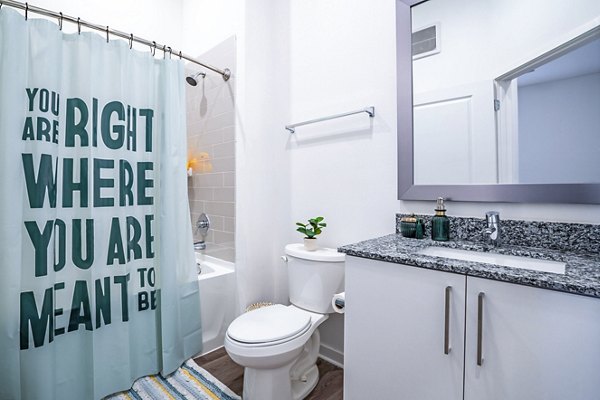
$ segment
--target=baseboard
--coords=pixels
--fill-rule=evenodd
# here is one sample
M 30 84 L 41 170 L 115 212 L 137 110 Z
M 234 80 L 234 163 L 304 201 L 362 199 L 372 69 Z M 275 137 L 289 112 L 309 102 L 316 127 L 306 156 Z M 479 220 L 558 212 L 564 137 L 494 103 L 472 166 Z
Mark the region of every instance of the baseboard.
M 192 357 L 193 359 L 204 356 L 213 352 L 215 352 L 223 348 L 225 346 L 219 346 L 217 348 L 205 351 L 204 350 L 197 354 Z
M 338 350 L 332 348 L 326 345 L 321 344 L 319 357 L 325 360 L 338 367 L 343 368 L 344 358 L 344 354 Z

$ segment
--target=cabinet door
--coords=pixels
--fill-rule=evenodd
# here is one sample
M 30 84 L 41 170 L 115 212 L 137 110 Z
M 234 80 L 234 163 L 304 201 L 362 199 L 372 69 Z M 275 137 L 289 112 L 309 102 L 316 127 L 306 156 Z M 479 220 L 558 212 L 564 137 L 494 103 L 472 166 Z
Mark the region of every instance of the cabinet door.
M 467 281 L 467 312 L 465 352 L 465 400 L 587 400 L 600 398 L 600 299 L 470 277 Z M 479 293 L 485 293 L 482 297 L 482 322 L 480 336 L 478 332 Z M 477 351 L 478 337 L 481 337 L 482 365 L 477 364 Z
M 458 400 L 463 398 L 464 314 L 465 276 L 390 263 L 347 256 L 345 277 L 346 295 L 344 384 L 344 400 L 384 399 L 429 400 Z M 446 317 L 446 287 L 450 287 L 448 299 L 448 333 L 445 335 Z M 445 337 L 447 337 L 450 351 L 445 355 Z

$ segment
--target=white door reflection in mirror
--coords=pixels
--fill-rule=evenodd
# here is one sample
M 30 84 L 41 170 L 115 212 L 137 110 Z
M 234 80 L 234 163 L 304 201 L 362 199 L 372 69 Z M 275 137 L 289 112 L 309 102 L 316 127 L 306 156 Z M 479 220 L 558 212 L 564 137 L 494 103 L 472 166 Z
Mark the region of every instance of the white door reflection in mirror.
M 488 80 L 458 87 L 414 95 L 414 131 L 420 133 L 414 136 L 414 152 L 420 156 L 414 158 L 414 179 L 416 185 L 462 184 L 488 184 L 497 182 L 496 135 L 493 109 L 490 105 L 494 97 L 493 85 Z

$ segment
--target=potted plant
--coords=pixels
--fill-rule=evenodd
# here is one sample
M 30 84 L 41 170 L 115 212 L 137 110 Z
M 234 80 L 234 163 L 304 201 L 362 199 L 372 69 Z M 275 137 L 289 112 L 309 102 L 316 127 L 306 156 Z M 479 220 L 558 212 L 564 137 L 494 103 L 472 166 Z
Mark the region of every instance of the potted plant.
M 322 228 L 327 226 L 325 222 L 323 222 L 324 218 L 320 216 L 308 220 L 308 223 L 305 224 L 297 221 L 296 225 L 298 226 L 297 231 L 305 235 L 304 240 L 304 246 L 306 250 L 311 251 L 315 251 L 318 247 L 317 240 L 316 236 L 322 233 Z

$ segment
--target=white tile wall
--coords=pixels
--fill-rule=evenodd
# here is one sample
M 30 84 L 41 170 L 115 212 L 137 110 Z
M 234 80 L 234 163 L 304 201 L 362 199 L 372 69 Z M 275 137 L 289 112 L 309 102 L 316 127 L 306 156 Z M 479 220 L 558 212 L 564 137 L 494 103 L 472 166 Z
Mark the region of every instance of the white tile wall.
M 188 188 L 192 225 L 195 231 L 195 223 L 202 211 L 207 213 L 212 224 L 206 240 L 207 244 L 206 254 L 234 262 L 235 258 L 234 234 L 235 230 L 235 150 L 234 76 L 226 83 L 221 76 L 206 70 L 207 74 L 204 79 L 200 79 L 196 87 L 186 85 L 188 152 L 190 158 L 198 158 L 199 154 L 204 153 L 208 155 L 208 160 L 203 166 L 211 166 L 203 171 L 194 171 L 193 176 L 188 179 Z M 233 71 L 235 66 L 235 40 L 231 37 L 198 58 L 217 66 L 226 67 Z M 197 71 L 196 66 L 188 66 L 187 72 Z M 194 241 L 200 240 L 200 236 L 194 232 Z

